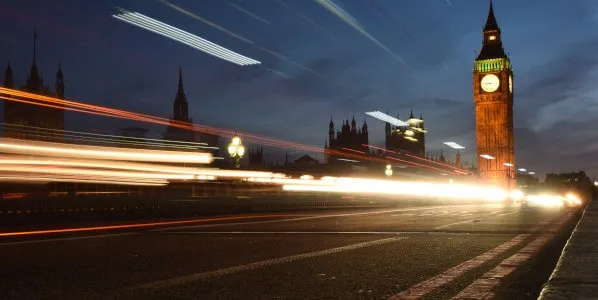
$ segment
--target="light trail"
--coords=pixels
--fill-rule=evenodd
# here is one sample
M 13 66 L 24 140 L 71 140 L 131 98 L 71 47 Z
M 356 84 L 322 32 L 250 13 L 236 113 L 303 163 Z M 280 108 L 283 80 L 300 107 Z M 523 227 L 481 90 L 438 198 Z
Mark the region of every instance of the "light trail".
M 198 15 L 192 12 L 165 0 L 158 0 L 163 4 L 185 15 L 201 22 L 218 30 L 227 34 L 232 37 L 244 42 L 255 46 L 259 49 L 270 54 L 295 66 L 304 70 L 312 73 L 319 76 L 324 76 L 315 70 L 308 67 L 304 65 L 294 61 L 287 57 L 272 50 L 256 44 L 252 41 L 233 32 Z M 276 71 L 277 74 L 282 72 Z M 285 75 L 286 78 L 290 76 Z M 272 69 L 266 68 L 268 70 Z
M 390 116 L 386 114 L 379 111 L 374 111 L 370 112 L 366 112 L 366 115 L 368 115 L 384 122 L 386 122 L 399 127 L 405 127 L 409 126 L 409 124 L 396 118 Z
M 279 140 L 248 133 L 238 132 L 234 130 L 222 129 L 183 122 L 173 121 L 169 119 L 160 117 L 114 109 L 72 101 L 60 99 L 4 88 L 0 87 L 0 94 L 26 98 L 44 102 L 49 102 L 51 104 L 25 100 L 13 97 L 0 96 L 1 99 L 49 107 L 93 114 L 124 119 L 165 125 L 193 131 L 202 132 L 230 138 L 238 133 L 244 137 L 247 141 L 268 146 L 284 148 L 289 148 L 304 151 L 320 153 L 324 152 L 328 154 L 342 156 L 350 159 L 365 160 L 387 164 L 388 160 L 376 157 L 351 153 L 329 149 L 325 151 L 321 147 L 317 147 Z
M 155 161 L 177 163 L 194 163 L 207 164 L 212 162 L 212 155 L 208 153 L 180 152 L 156 150 L 136 149 L 129 149 L 113 147 L 88 146 L 69 144 L 67 148 L 65 144 L 34 141 L 29 141 L 7 138 L 0 138 L 0 149 L 4 152 L 16 154 L 42 155 L 49 156 L 59 156 L 77 158 L 87 158 L 113 160 L 148 161 L 155 162 Z
M 407 63 L 400 56 L 391 50 L 385 45 L 374 37 L 350 14 L 337 4 L 331 0 L 315 0 L 316 2 L 336 16 L 344 22 L 356 30 L 364 36 L 384 50 L 389 54 L 395 58 L 402 63 Z
M 120 9 L 121 13 L 113 15 L 114 18 L 149 31 L 163 36 L 191 47 L 216 57 L 242 66 L 261 64 L 261 62 L 242 55 L 225 48 L 188 32 L 162 22 L 139 13 Z
M 96 184 L 118 185 L 131 186 L 154 186 L 158 187 L 167 185 L 166 181 L 159 182 L 159 181 L 142 182 L 140 181 L 129 181 L 122 178 L 118 178 L 118 180 L 112 180 L 105 178 L 90 179 L 76 178 L 66 178 L 46 176 L 35 176 L 31 174 L 27 175 L 27 177 L 23 177 L 22 174 L 16 175 L 11 176 L 3 173 L 0 177 L 0 182 L 23 183 L 34 183 L 38 184 L 40 183 L 45 184 L 51 182 L 81 183 Z
M 81 132 L 65 130 L 60 130 L 14 124 L 0 123 L 1 124 L 5 125 L 5 130 L 24 132 L 31 137 L 53 137 L 62 138 L 66 140 L 91 142 L 92 143 L 104 143 L 141 146 L 147 146 L 165 148 L 196 150 L 201 148 L 210 149 L 215 148 L 207 146 L 207 143 L 185 142 L 135 137 L 120 136 L 114 135 L 94 133 Z
M 272 25 L 272 23 L 266 20 L 247 10 L 229 1 L 227 1 L 227 4 L 233 8 L 244 14 L 253 18 L 263 23 L 268 25 Z
M 288 191 L 352 193 L 395 195 L 400 195 L 426 197 L 440 197 L 448 199 L 464 199 L 494 201 L 501 201 L 507 199 L 507 193 L 502 189 L 490 186 L 478 185 L 452 184 L 445 184 L 421 182 L 412 182 L 388 180 L 382 180 L 355 178 L 340 177 L 338 178 L 329 178 L 318 180 L 306 181 L 301 184 L 287 184 L 283 185 L 283 190 Z

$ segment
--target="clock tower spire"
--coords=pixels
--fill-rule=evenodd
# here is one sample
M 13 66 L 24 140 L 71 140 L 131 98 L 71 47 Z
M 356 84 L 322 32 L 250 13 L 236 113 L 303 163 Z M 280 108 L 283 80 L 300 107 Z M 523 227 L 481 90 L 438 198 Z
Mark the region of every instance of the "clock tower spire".
M 510 60 L 503 47 L 500 27 L 495 17 L 493 4 L 490 0 L 490 6 L 483 32 L 482 48 L 474 63 L 473 78 L 473 87 L 476 118 L 476 141 L 478 158 L 478 170 L 480 178 L 507 188 L 515 187 L 515 165 L 513 127 L 513 71 Z

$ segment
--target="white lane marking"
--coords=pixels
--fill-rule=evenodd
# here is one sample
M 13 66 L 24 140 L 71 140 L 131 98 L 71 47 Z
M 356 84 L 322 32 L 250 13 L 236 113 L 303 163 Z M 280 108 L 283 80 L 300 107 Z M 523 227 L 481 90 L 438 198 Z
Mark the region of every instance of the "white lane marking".
M 528 261 L 538 253 L 556 234 L 544 234 L 536 238 L 516 253 L 503 261 L 497 266 L 488 272 L 468 286 L 452 299 L 492 299 L 496 298 L 495 293 L 499 286 L 504 283 L 506 277 Z M 548 225 L 551 220 L 546 220 L 539 223 L 533 230 L 536 231 L 545 226 L 549 226 L 548 231 L 559 231 L 563 226 L 574 214 L 569 213 L 565 218 Z
M 418 299 L 443 286 L 451 282 L 468 271 L 478 267 L 484 263 L 492 259 L 525 241 L 531 234 L 521 234 L 491 250 L 476 257 L 447 270 L 442 273 L 417 284 L 402 292 L 401 292 L 389 298 L 393 300 L 400 299 Z
M 7 246 L 16 245 L 31 244 L 40 243 L 55 242 L 64 241 L 81 240 L 88 239 L 105 238 L 122 236 L 133 235 L 137 235 L 140 233 L 120 233 L 118 234 L 111 234 L 97 235 L 81 236 L 61 238 L 48 239 L 38 240 L 32 240 L 24 241 L 10 242 L 0 243 L 0 246 Z
M 496 298 L 495 291 L 504 281 L 505 277 L 506 277 L 534 256 L 551 240 L 554 235 L 545 235 L 537 238 L 531 242 L 526 246 L 510 257 L 504 260 L 497 266 L 483 275 L 481 278 L 476 280 L 451 299 L 492 299 Z
M 198 273 L 149 283 L 138 286 L 138 288 L 149 289 L 159 289 L 182 284 L 199 281 L 207 279 L 220 277 L 245 271 L 253 270 L 279 264 L 294 262 L 294 261 L 322 256 L 353 250 L 361 248 L 375 246 L 395 242 L 400 240 L 407 239 L 407 237 L 394 237 L 370 241 L 312 252 L 278 258 L 256 262 L 217 270 Z
M 158 232 L 185 229 L 207 228 L 216 227 L 220 227 L 244 225 L 250 225 L 265 224 L 289 222 L 318 219 L 329 218 L 364 215 L 381 214 L 399 212 L 430 210 L 440 209 L 450 207 L 456 207 L 451 205 L 443 205 L 441 206 L 435 206 L 411 208 L 405 208 L 389 210 L 362 212 L 356 213 L 336 214 L 316 216 L 281 219 L 264 221 L 223 223 L 196 225 L 154 229 L 150 231 L 160 231 Z M 480 206 L 480 204 L 472 204 L 470 205 L 458 205 L 461 206 Z M 497 204 L 484 204 L 483 205 L 493 206 Z
M 471 270 L 517 246 L 525 242 L 525 241 L 534 234 L 520 234 L 514 238 L 487 252 L 447 270 L 444 272 L 419 283 L 402 292 L 401 292 L 389 298 L 391 299 L 418 299 L 451 282 L 465 273 Z M 547 220 L 536 224 L 529 230 L 532 232 L 537 232 L 544 228 L 551 220 Z M 560 226 L 566 221 L 561 221 L 554 224 L 555 227 Z M 474 297 L 468 299 L 478 299 Z M 567 219 L 571 217 L 568 215 Z M 553 218 L 558 219 L 559 217 Z
M 505 213 L 497 215 L 489 215 L 481 217 L 469 219 L 467 220 L 456 222 L 447 224 L 433 228 L 436 230 L 444 229 L 452 226 L 461 224 L 468 223 L 472 222 L 476 220 L 479 220 L 490 217 L 497 217 L 504 216 L 517 213 L 520 211 L 515 211 L 513 212 Z

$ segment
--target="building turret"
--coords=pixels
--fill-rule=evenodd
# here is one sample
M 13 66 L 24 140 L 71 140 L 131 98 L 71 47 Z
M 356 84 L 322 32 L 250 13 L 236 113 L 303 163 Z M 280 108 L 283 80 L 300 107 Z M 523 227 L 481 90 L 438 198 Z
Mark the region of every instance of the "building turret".
M 56 98 L 63 99 L 64 99 L 65 95 L 64 75 L 61 68 L 61 64 L 59 62 L 58 66 L 58 70 L 56 74 L 56 78 L 55 87 Z
M 177 121 L 188 122 L 190 121 L 189 116 L 188 108 L 188 104 L 184 90 L 183 83 L 182 70 L 180 67 L 179 72 L 178 87 L 177 91 L 173 105 L 173 119 Z
M 38 68 L 36 64 L 36 47 L 37 33 L 34 27 L 33 44 L 33 58 L 32 63 L 27 80 L 27 88 L 30 92 L 37 93 L 42 92 L 43 84 Z
M 4 81 L 4 85 L 2 85 L 6 88 L 13 89 L 14 87 L 14 82 L 13 73 L 10 62 L 9 60 L 7 67 L 5 71 Z
M 334 123 L 332 117 L 331 117 L 329 125 L 328 138 L 328 142 L 330 146 L 332 146 L 334 145 L 335 135 L 335 128 Z

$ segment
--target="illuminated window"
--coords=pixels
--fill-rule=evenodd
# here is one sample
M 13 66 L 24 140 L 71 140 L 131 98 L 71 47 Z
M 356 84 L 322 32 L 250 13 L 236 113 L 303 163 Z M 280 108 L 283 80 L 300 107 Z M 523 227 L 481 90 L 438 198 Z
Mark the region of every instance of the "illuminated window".
M 489 40 L 494 41 L 492 40 L 496 40 L 496 36 L 492 35 L 493 36 L 489 36 Z

